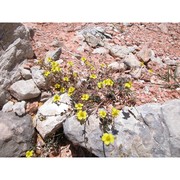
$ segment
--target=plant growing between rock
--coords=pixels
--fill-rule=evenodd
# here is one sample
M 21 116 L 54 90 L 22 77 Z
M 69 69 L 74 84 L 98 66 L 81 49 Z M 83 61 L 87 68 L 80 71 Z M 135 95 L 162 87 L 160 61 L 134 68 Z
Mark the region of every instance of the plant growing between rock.
M 117 134 L 119 130 L 113 131 L 114 127 L 114 119 L 120 114 L 120 110 L 123 106 L 127 105 L 131 105 L 134 103 L 134 99 L 133 94 L 131 90 L 133 83 L 131 79 L 123 79 L 119 73 L 119 78 L 111 77 L 111 70 L 106 64 L 102 64 L 98 67 L 95 68 L 95 64 L 89 61 L 84 57 L 82 57 L 77 64 L 79 63 L 83 66 L 84 72 L 78 72 L 75 62 L 69 61 L 70 62 L 60 64 L 50 58 L 47 59 L 47 62 L 41 61 L 40 65 L 44 72 L 44 77 L 46 78 L 49 89 L 53 92 L 53 103 L 61 103 L 60 95 L 66 92 L 71 98 L 74 112 L 78 121 L 84 126 L 83 134 L 84 138 L 85 145 L 89 137 L 86 137 L 86 123 L 90 123 L 88 117 L 92 114 L 96 114 L 100 121 L 100 126 L 102 133 L 101 139 L 104 145 L 108 146 L 113 145 L 115 138 L 115 131 Z M 117 109 L 117 102 L 122 107 Z

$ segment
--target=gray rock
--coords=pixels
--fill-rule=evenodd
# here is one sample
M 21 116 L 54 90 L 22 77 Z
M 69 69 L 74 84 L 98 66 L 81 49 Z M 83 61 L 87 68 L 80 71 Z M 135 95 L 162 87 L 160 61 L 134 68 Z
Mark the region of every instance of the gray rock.
M 138 59 L 139 57 L 142 61 L 147 62 L 151 59 L 152 56 L 154 56 L 154 52 L 146 46 L 145 46 L 137 53 Z
M 29 33 L 25 27 L 25 26 L 20 23 L 1 23 L 0 28 L 0 32 L 1 42 L 2 42 L 4 43 L 2 45 L 4 50 L 6 50 L 10 44 L 11 45 L 16 39 L 20 38 L 26 40 L 30 41 L 29 40 Z
M 176 67 L 175 72 L 175 76 L 176 78 L 180 78 L 180 65 L 179 63 Z
M 28 58 L 32 58 L 34 54 L 32 50 L 32 48 L 28 41 L 23 41 L 22 39 L 18 38 L 7 48 L 5 52 L 0 58 L 0 64 L 1 70 L 4 70 L 11 71 L 14 67 L 25 59 Z
M 16 99 L 21 100 L 25 100 L 34 98 L 39 96 L 41 92 L 36 85 L 32 79 L 28 80 L 22 80 L 18 81 L 11 85 L 9 89 L 12 96 L 14 96 Z
M 132 54 L 127 55 L 124 60 L 124 63 L 131 68 L 134 68 L 142 66 L 141 65 L 140 61 L 138 60 L 136 56 L 131 53 Z
M 85 41 L 87 42 L 89 46 L 94 47 L 95 47 L 100 44 L 101 40 L 101 38 L 96 37 L 89 33 L 88 32 L 85 36 Z
M 130 74 L 133 78 L 138 79 L 141 77 L 142 69 L 141 68 L 137 68 L 133 70 L 130 72 Z
M 82 45 L 77 48 L 77 51 L 81 52 L 90 51 L 90 48 L 86 42 L 83 42 Z
M 23 25 L 19 23 L 1 23 L 0 28 L 0 38 L 1 36 L 0 43 L 1 43 L 0 50 L 0 89 L 3 89 L 3 92 L 1 92 L 0 97 L 0 106 L 4 105 L 5 102 L 6 104 L 6 99 L 8 94 L 7 89 L 8 86 L 21 78 L 21 75 L 18 69 L 19 64 L 25 59 L 29 58 L 33 58 L 34 54 L 31 45 L 29 38 L 29 33 Z M 4 101 L 3 99 L 2 101 L 1 97 L 5 97 Z
M 52 97 L 52 93 L 51 92 L 47 92 L 45 91 L 41 93 L 40 101 L 43 102 L 47 101 L 48 99 Z
M 168 65 L 171 66 L 173 66 L 177 64 L 177 61 L 175 60 L 173 60 L 168 57 L 167 56 L 164 60 L 163 58 L 163 62 Z
M 111 38 L 108 34 L 104 33 L 104 29 L 101 27 L 88 27 L 82 30 L 78 33 L 78 37 L 79 35 L 83 35 L 85 40 L 89 46 L 94 47 L 92 48 L 99 46 L 97 45 L 103 46 L 104 44 L 104 39 L 109 38 Z
M 19 67 L 20 72 L 22 76 L 25 80 L 32 79 L 32 75 L 29 69 L 26 69 L 22 67 Z
M 109 49 L 111 55 L 115 57 L 125 58 L 125 56 L 129 54 L 129 52 L 130 54 L 132 50 L 125 46 L 113 45 L 115 46 L 108 46 L 110 47 L 107 46 Z
M 75 144 L 87 148 L 91 152 L 100 157 L 103 157 L 105 153 L 107 157 L 171 157 L 180 157 L 180 123 L 178 122 L 180 118 L 180 100 L 172 100 L 163 104 L 151 103 L 135 107 L 124 107 L 119 116 L 114 119 L 114 126 L 109 126 L 110 130 L 109 131 L 110 133 L 114 133 L 115 138 L 116 138 L 113 144 L 108 146 L 104 146 L 105 152 L 103 151 L 103 144 L 101 140 L 101 137 L 103 133 L 99 127 L 100 120 L 95 115 L 91 115 L 86 122 L 86 126 L 80 124 L 75 115 L 67 119 L 63 124 L 64 132 L 67 138 Z M 83 133 L 85 129 L 85 135 Z
M 169 137 L 170 143 L 171 155 L 174 157 L 180 157 L 180 100 L 172 100 L 174 101 L 169 101 L 163 104 L 162 107 L 162 112 L 165 124 L 168 128 L 169 132 Z
M 5 104 L 7 100 L 6 99 L 7 95 L 6 97 L 6 91 L 2 88 L 0 86 L 0 110 L 4 104 Z
M 14 112 L 19 116 L 21 116 L 25 114 L 26 113 L 25 108 L 26 102 L 24 101 L 20 101 L 22 102 L 16 102 L 13 106 L 13 112 Z
M 99 47 L 99 48 L 94 49 L 92 53 L 95 54 L 108 54 L 109 53 L 109 49 L 108 51 L 107 49 L 103 47 Z
M 50 51 L 46 53 L 46 57 L 45 60 L 46 62 L 47 58 L 51 58 L 56 61 L 57 60 L 59 59 L 62 52 L 62 49 L 60 48 L 58 48 L 54 51 Z
M 62 43 L 58 41 L 60 40 L 56 39 L 50 44 L 50 45 L 54 47 L 62 47 Z
M 32 78 L 35 83 L 36 84 L 38 88 L 42 89 L 46 89 L 47 87 L 47 82 L 43 74 L 44 70 L 40 69 L 40 66 L 33 66 L 31 69 L 32 74 Z
M 115 71 L 125 71 L 127 67 L 124 63 L 120 62 L 113 62 L 109 64 L 108 67 Z
M 34 121 L 34 125 L 42 137 L 45 138 L 52 135 L 54 133 L 61 127 L 62 127 L 62 122 L 66 120 L 68 115 L 69 115 L 69 111 L 68 111 L 71 106 L 70 98 L 67 94 L 63 94 L 59 97 L 61 97 L 60 104 L 53 103 L 53 97 L 51 98 L 47 101 L 39 108 L 37 113 L 33 121 Z
M 163 33 L 168 33 L 168 28 L 166 23 L 162 23 L 158 25 L 158 26 Z
M 15 102 L 9 101 L 5 104 L 4 105 L 2 109 L 3 112 L 9 112 L 13 111 L 13 107 L 14 103 Z
M 160 57 L 156 57 L 152 56 L 151 59 L 152 62 L 155 62 L 159 64 L 159 66 L 163 67 L 161 66 L 163 66 L 163 62 L 161 58 Z
M 27 115 L 22 118 L 19 117 L 14 114 L 16 113 L 10 112 L 8 113 L 0 112 L 0 157 L 16 157 L 25 156 L 26 151 L 31 149 L 34 145 L 34 138 L 35 132 L 32 123 L 31 116 Z

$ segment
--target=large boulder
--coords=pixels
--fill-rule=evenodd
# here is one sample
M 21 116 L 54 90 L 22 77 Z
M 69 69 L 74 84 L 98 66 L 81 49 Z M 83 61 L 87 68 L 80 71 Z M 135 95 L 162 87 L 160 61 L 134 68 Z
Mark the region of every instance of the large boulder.
M 20 23 L 0 23 L 0 87 L 3 91 L 1 96 L 5 96 L 5 100 L 7 97 L 7 87 L 12 83 L 20 79 L 20 73 L 18 69 L 18 66 L 23 60 L 33 58 L 34 54 L 32 48 L 29 38 L 29 31 Z M 2 106 L 6 101 L 2 101 L 0 97 L 0 109 Z
M 32 123 L 31 116 L 27 115 L 21 118 L 15 115 L 15 113 L 11 112 L 7 113 L 0 111 L 0 157 L 16 157 L 25 156 L 26 151 L 27 151 L 34 147 L 35 133 Z
M 180 121 L 179 123 L 180 115 L 180 100 L 171 100 L 166 103 L 162 104 L 152 103 L 143 105 L 136 107 L 125 107 L 121 112 L 118 117 L 114 119 L 114 126 L 110 127 L 109 133 L 114 134 L 115 138 L 114 143 L 108 146 L 104 145 L 101 139 L 103 133 L 100 128 L 100 121 L 97 116 L 92 114 L 88 119 L 85 126 L 78 121 L 77 122 L 76 116 L 67 119 L 63 124 L 64 132 L 67 138 L 75 144 L 87 148 L 91 152 L 100 157 L 102 157 L 105 155 L 108 157 L 174 157 L 180 157 Z

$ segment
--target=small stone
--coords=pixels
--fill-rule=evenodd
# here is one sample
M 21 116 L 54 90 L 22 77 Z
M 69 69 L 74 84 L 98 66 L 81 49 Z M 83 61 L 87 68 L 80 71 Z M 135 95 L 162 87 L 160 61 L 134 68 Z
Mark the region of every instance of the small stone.
M 19 69 L 22 76 L 25 80 L 31 79 L 32 77 L 30 70 L 26 69 L 22 67 L 19 68 Z
M 142 66 L 141 65 L 140 61 L 138 60 L 136 56 L 131 53 L 132 54 L 127 55 L 124 60 L 124 63 L 131 68 L 138 67 Z
M 177 64 L 177 61 L 175 60 L 173 60 L 168 57 L 164 59 L 163 58 L 163 62 L 168 65 L 171 66 L 173 66 Z
M 77 51 L 81 52 L 90 51 L 90 48 L 86 42 L 83 42 L 82 45 L 77 48 Z
M 135 69 L 131 72 L 130 73 L 133 78 L 138 79 L 141 77 L 141 71 L 142 73 L 141 68 L 136 68 L 138 69 Z
M 180 64 L 178 64 L 175 70 L 175 77 L 180 78 Z
M 160 57 L 156 57 L 152 56 L 151 59 L 152 62 L 154 62 L 158 63 L 161 68 L 163 65 L 162 59 Z
M 125 71 L 126 69 L 126 65 L 124 63 L 120 62 L 112 62 L 112 63 L 108 65 L 108 67 L 115 71 L 119 71 L 117 70 L 121 71 Z
M 94 49 L 92 53 L 95 54 L 108 54 L 109 53 L 109 49 L 108 51 L 107 49 L 103 47 L 99 47 L 99 48 Z
M 2 109 L 3 112 L 10 112 L 14 109 L 13 108 L 14 103 L 11 101 L 9 101 L 5 104 L 4 105 Z
M 25 100 L 34 98 L 39 96 L 41 92 L 36 85 L 32 79 L 28 80 L 21 80 L 14 83 L 10 86 L 9 91 L 10 89 L 10 94 L 16 98 L 16 99 L 21 100 Z
M 46 53 L 46 57 L 45 60 L 46 62 L 48 58 L 50 58 L 56 61 L 57 60 L 59 59 L 62 52 L 62 50 L 63 49 L 59 48 L 54 51 L 50 51 Z
M 148 62 L 150 59 L 154 54 L 154 52 L 146 46 L 144 46 L 137 54 L 138 57 L 145 62 Z
M 19 116 L 21 116 L 25 114 L 25 108 L 26 102 L 24 101 L 20 101 L 22 102 L 16 102 L 13 106 L 13 112 L 14 112 Z
M 45 91 L 41 93 L 41 96 L 40 101 L 43 102 L 47 101 L 51 96 L 52 98 L 52 93 L 50 92 Z
M 162 23 L 159 25 L 158 26 L 162 32 L 167 34 L 168 32 L 168 28 L 166 24 L 164 23 Z
M 125 46 L 114 45 L 114 46 L 105 46 L 108 48 L 109 47 L 110 55 L 114 56 L 115 57 L 125 58 L 125 56 L 129 54 L 131 51 L 131 49 L 130 49 Z
M 60 43 L 57 39 L 53 41 L 50 45 L 54 47 L 62 47 L 62 43 L 61 42 Z
M 46 89 L 47 87 L 47 82 L 43 74 L 44 70 L 40 69 L 40 66 L 33 66 L 31 69 L 32 74 L 32 78 L 35 83 L 36 84 L 38 88 L 42 89 Z

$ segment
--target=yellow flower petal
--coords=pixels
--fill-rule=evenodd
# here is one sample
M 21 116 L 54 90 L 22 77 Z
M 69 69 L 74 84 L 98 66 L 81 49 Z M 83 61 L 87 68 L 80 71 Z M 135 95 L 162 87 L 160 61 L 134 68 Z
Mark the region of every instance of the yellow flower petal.
M 87 116 L 87 112 L 85 111 L 80 110 L 77 114 L 77 119 L 80 120 L 86 120 Z
M 91 74 L 90 77 L 92 79 L 96 79 L 97 77 L 97 75 L 93 74 Z
M 118 116 L 120 111 L 121 110 L 117 110 L 117 109 L 113 107 L 111 113 L 111 114 L 113 118 Z
M 79 103 L 77 104 L 75 104 L 75 108 L 78 110 L 82 110 L 83 104 Z
M 99 113 L 99 115 L 101 118 L 105 118 L 107 114 L 106 111 L 102 110 L 100 110 Z
M 101 139 L 103 141 L 105 145 L 110 145 L 108 144 L 114 143 L 114 135 L 113 135 L 109 133 L 104 133 Z
M 89 99 L 89 95 L 87 94 L 83 94 L 81 98 L 83 100 L 88 100 Z
M 53 98 L 53 102 L 55 102 L 55 103 L 60 101 L 60 96 L 57 94 L 55 94 Z

